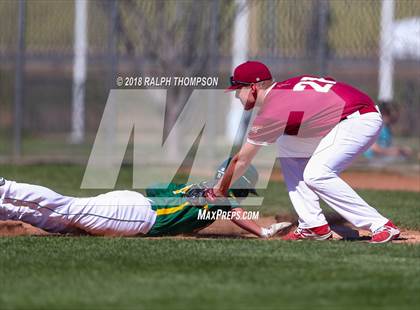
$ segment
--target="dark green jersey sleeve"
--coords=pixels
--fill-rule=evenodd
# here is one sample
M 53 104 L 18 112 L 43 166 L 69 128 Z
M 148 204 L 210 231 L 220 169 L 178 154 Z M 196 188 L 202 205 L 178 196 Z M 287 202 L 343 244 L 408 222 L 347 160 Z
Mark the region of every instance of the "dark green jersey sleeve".
M 203 211 L 215 211 L 219 210 L 227 212 L 239 206 L 235 201 L 231 199 L 229 204 L 224 206 L 217 205 L 205 205 L 201 207 L 197 207 L 192 205 L 183 197 L 184 193 L 194 184 L 175 184 L 173 183 L 165 184 L 160 183 L 150 187 L 146 191 L 147 197 L 153 201 L 152 207 L 157 213 L 156 221 L 152 228 L 147 235 L 152 236 L 186 234 L 198 231 L 213 223 L 214 219 L 207 217 L 203 217 Z
M 149 197 L 164 197 L 177 195 L 173 193 L 174 191 L 181 190 L 187 186 L 187 185 L 183 184 L 167 183 L 156 183 L 146 189 L 146 196 Z

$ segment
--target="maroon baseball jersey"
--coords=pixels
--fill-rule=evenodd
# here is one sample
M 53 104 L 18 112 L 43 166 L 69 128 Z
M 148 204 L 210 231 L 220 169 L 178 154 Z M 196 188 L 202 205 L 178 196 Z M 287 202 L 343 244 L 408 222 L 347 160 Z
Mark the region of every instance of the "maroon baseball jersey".
M 314 76 L 298 76 L 275 84 L 265 97 L 264 102 L 253 123 L 248 135 L 248 141 L 254 144 L 263 145 L 274 143 L 281 134 L 296 135 L 300 137 L 323 137 L 337 124 L 343 119 L 357 111 L 361 111 L 361 114 L 369 112 L 376 112 L 374 103 L 368 95 L 349 85 L 330 78 L 325 78 Z

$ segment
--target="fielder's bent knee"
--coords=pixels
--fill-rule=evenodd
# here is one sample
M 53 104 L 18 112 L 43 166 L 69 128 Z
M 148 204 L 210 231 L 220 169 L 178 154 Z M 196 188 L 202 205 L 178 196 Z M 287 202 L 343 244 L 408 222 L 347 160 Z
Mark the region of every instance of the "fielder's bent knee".
M 313 170 L 305 169 L 304 173 L 303 174 L 303 179 L 306 185 L 311 188 L 317 188 L 321 186 L 324 182 L 326 180 L 330 178 L 331 178 L 331 174 L 327 172 L 319 170 Z

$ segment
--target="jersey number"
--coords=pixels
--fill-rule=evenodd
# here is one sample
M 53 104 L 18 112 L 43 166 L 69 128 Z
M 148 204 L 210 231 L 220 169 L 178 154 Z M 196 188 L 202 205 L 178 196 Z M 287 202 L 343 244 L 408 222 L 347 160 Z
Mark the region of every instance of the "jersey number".
M 336 82 L 331 80 L 327 80 L 323 78 L 306 77 L 302 77 L 300 81 L 293 87 L 293 91 L 302 91 L 308 86 L 310 87 L 317 92 L 327 93 Z

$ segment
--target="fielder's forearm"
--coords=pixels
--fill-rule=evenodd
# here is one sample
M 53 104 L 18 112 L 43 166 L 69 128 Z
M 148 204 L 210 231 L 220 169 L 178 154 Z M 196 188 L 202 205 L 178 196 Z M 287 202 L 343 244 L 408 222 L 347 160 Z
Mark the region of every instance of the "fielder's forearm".
M 225 171 L 224 176 L 219 180 L 218 184 L 214 187 L 214 192 L 216 196 L 226 196 L 231 184 L 232 184 L 239 178 L 243 175 L 258 151 L 261 146 L 255 145 L 247 142 L 241 149 L 232 159 Z
M 232 219 L 232 223 L 233 222 L 240 227 L 245 230 L 259 237 L 262 237 L 262 229 L 255 221 L 251 220 L 242 219 L 242 215 L 244 211 L 242 208 L 234 208 L 236 209 L 231 210 L 235 212 L 237 216 L 233 218 Z
M 228 190 L 233 183 L 245 172 L 248 166 L 245 162 L 241 161 L 238 154 L 233 157 L 233 158 L 229 164 L 223 176 L 215 186 L 216 196 L 227 196 Z

